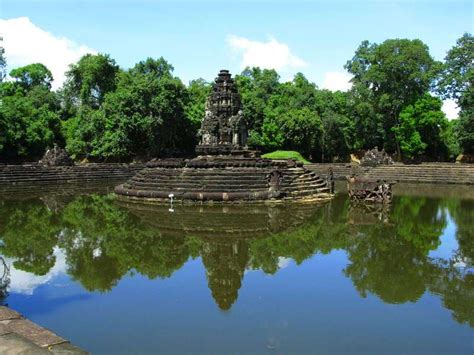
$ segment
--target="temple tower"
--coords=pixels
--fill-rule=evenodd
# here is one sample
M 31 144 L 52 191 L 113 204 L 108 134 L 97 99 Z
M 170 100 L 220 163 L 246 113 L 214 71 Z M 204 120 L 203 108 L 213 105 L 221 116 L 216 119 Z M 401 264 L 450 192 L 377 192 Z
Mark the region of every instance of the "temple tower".
M 218 75 L 213 84 L 211 93 L 206 103 L 205 116 L 202 122 L 199 133 L 200 137 L 200 143 L 196 148 L 197 155 L 227 155 L 234 151 L 245 149 L 247 138 L 247 129 L 243 115 L 241 99 L 236 85 L 228 70 L 221 70 Z

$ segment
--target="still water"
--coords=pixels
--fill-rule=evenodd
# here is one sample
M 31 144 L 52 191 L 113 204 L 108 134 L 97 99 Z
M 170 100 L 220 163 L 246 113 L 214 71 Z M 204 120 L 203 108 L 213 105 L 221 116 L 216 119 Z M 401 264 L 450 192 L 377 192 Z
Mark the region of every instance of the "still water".
M 425 187 L 405 188 L 400 185 L 390 208 L 381 209 L 351 206 L 344 193 L 339 193 L 333 201 L 318 205 L 262 206 L 173 206 L 146 206 L 119 202 L 104 188 L 94 192 L 66 190 L 62 193 L 36 191 L 28 195 L 0 195 L 0 251 L 10 268 L 9 295 L 2 301 L 34 321 L 94 353 L 127 354 L 163 353 L 168 354 L 472 354 L 474 317 L 474 199 L 467 194 L 453 190 Z

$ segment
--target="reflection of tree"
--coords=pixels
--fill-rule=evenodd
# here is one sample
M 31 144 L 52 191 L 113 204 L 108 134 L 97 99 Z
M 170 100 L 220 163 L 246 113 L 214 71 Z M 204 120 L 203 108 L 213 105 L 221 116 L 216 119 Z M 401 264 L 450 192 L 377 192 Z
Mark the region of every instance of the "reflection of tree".
M 10 283 L 10 270 L 5 260 L 1 255 L 0 258 L 0 305 L 2 305 L 3 304 L 5 299 L 8 295 L 8 290 Z
M 474 314 L 473 310 L 474 292 L 474 274 L 466 270 L 455 265 L 454 260 L 433 260 L 434 271 L 430 280 L 428 287 L 431 292 L 440 296 L 445 307 L 453 312 L 454 319 L 460 323 L 466 323 L 474 328 Z
M 60 230 L 55 214 L 49 210 L 39 201 L 9 201 L 9 204 L 4 203 L 0 205 L 0 237 L 3 242 L 0 248 L 0 253 L 5 256 L 15 258 L 14 267 L 38 275 L 45 275 L 54 265 L 56 260 L 53 251 L 58 241 L 57 237 Z
M 272 274 L 278 271 L 279 257 L 292 258 L 298 265 L 317 252 L 324 254 L 328 253 L 335 249 L 340 249 L 344 248 L 347 242 L 346 231 L 346 225 L 342 222 L 346 215 L 347 207 L 347 201 L 339 196 L 335 200 L 328 204 L 315 209 L 315 213 L 302 225 L 290 230 L 273 234 L 264 238 L 252 240 L 250 244 L 251 267 L 255 269 L 260 269 L 267 273 Z
M 415 302 L 424 292 L 427 273 L 429 273 L 430 264 L 426 261 L 426 256 L 397 234 L 395 229 L 387 232 L 387 228 L 379 228 L 373 227 L 369 232 L 361 233 L 353 239 L 353 243 L 347 250 L 350 263 L 345 270 L 345 274 L 350 277 L 359 293 L 365 297 L 368 292 L 372 292 L 388 303 L 403 303 L 409 301 Z
M 221 309 L 228 310 L 236 301 L 246 268 L 259 269 L 272 274 L 278 272 L 280 258 L 292 258 L 298 265 L 316 253 L 327 254 L 336 249 L 347 251 L 349 263 L 344 271 L 361 295 L 373 294 L 388 303 L 402 303 L 419 299 L 427 290 L 438 295 L 457 321 L 474 324 L 470 305 L 474 299 L 473 274 L 459 267 L 459 261 L 470 264 L 473 254 L 473 202 L 453 200 L 447 206 L 457 225 L 458 259 L 446 261 L 429 259 L 428 253 L 439 245 L 441 234 L 446 225 L 446 214 L 440 200 L 402 197 L 395 198 L 391 209 L 380 213 L 350 207 L 345 196 L 338 196 L 329 203 L 321 206 L 285 208 L 252 207 L 247 210 L 243 207 L 198 209 L 187 208 L 170 215 L 166 206 L 141 210 L 119 206 L 111 195 L 91 195 L 77 197 L 52 211 L 39 200 L 0 202 L 0 253 L 14 259 L 16 268 L 42 275 L 46 274 L 55 263 L 53 251 L 56 244 L 65 251 L 69 274 L 88 290 L 109 291 L 128 272 L 135 271 L 151 279 L 169 277 L 184 265 L 189 258 L 202 257 L 212 295 Z
M 429 251 L 435 249 L 440 243 L 439 238 L 446 224 L 445 215 L 438 213 L 439 209 L 436 201 L 421 198 L 415 200 L 400 196 L 394 203 L 389 224 L 377 223 L 370 225 L 363 225 L 358 228 L 351 229 L 351 233 L 355 236 L 347 250 L 350 262 L 344 273 L 351 278 L 360 294 L 365 297 L 368 292 L 372 292 L 388 303 L 402 303 L 419 299 L 425 291 L 432 267 L 427 257 Z
M 426 254 L 430 251 L 436 249 L 440 244 L 440 237 L 447 223 L 445 214 L 440 212 L 440 200 L 424 198 L 419 198 L 415 199 L 408 197 L 398 197 L 394 205 L 390 220 L 396 226 L 396 234 L 410 243 L 412 247 Z
M 451 200 L 447 203 L 449 212 L 455 221 L 457 227 L 456 236 L 459 246 L 460 257 L 467 258 L 471 265 L 474 258 L 474 200 Z
M 111 197 L 107 196 L 90 195 L 79 197 L 65 207 L 62 214 L 63 236 L 60 244 L 66 252 L 68 271 L 74 279 L 78 280 L 88 290 L 108 291 L 118 282 L 127 271 L 119 258 L 109 254 L 105 246 L 107 239 L 112 238 L 120 231 L 121 222 L 124 216 L 113 205 Z

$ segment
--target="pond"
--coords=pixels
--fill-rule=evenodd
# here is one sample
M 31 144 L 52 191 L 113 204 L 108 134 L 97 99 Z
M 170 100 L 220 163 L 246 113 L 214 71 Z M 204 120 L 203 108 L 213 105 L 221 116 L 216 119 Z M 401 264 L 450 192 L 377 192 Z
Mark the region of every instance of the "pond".
M 92 191 L 69 189 L 44 192 L 37 190 L 27 195 L 0 194 L 0 251 L 10 268 L 9 294 L 2 302 L 81 347 L 94 353 L 233 354 L 313 354 L 356 353 L 472 354 L 474 320 L 474 199 L 462 189 L 399 185 L 390 208 L 371 208 L 351 205 L 343 191 L 332 201 L 318 205 L 184 206 L 152 206 L 124 203 L 116 200 L 108 186 Z

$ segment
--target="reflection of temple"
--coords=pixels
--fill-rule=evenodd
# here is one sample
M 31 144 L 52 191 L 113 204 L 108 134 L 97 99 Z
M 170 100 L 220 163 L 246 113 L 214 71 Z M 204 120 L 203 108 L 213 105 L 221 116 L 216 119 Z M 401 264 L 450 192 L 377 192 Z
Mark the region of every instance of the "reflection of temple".
M 139 204 L 122 201 L 116 202 L 126 208 L 148 225 L 159 229 L 165 236 L 181 236 L 186 235 L 204 237 L 211 237 L 217 239 L 236 237 L 254 238 L 267 236 L 272 233 L 291 229 L 305 223 L 312 216 L 325 205 L 316 205 L 302 204 L 293 206 L 285 205 L 270 206 L 261 204 L 255 205 L 203 205 L 198 207 L 183 205 L 176 206 L 173 213 L 169 212 L 168 206 Z
M 202 260 L 205 267 L 208 280 L 208 284 L 213 297 L 221 310 L 229 310 L 238 297 L 238 290 L 240 289 L 245 269 L 249 260 L 248 247 L 248 242 L 241 240 L 221 238 L 218 240 L 209 240 L 203 243 L 201 251 Z

